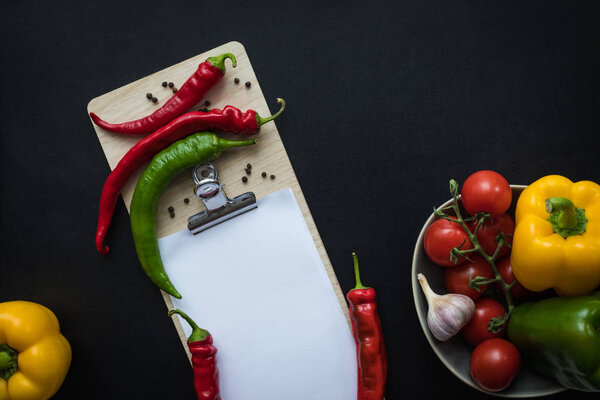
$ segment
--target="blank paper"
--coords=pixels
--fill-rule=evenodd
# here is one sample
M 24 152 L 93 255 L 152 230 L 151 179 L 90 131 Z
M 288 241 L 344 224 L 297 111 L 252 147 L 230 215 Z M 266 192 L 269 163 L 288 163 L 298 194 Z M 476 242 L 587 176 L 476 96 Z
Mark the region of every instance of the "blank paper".
M 227 400 L 355 400 L 357 380 L 355 344 L 339 303 L 301 212 L 290 189 L 285 189 L 258 200 L 258 208 L 195 235 L 186 230 L 158 240 L 166 271 L 182 297 L 181 301 L 172 297 L 173 305 L 185 312 L 200 326 L 211 332 L 216 347 L 222 399 Z M 192 330 L 184 320 L 180 320 L 187 337 Z

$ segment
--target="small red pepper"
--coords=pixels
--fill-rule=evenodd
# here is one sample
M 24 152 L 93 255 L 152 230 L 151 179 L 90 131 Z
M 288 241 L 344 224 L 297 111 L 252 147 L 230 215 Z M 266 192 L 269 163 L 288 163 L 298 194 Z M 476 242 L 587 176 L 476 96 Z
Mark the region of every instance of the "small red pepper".
M 192 328 L 192 332 L 187 341 L 189 350 L 192 355 L 192 362 L 194 377 L 194 385 L 198 400 L 221 400 L 219 388 L 219 374 L 216 357 L 217 349 L 213 344 L 213 339 L 209 332 L 201 328 L 187 315 L 183 311 L 176 309 L 168 311 L 168 315 L 178 314 L 189 323 Z
M 376 294 L 374 289 L 362 285 L 360 279 L 357 255 L 353 253 L 356 282 L 356 287 L 347 293 L 347 299 L 350 305 L 350 315 L 353 333 L 356 342 L 358 374 L 357 400 L 383 400 L 385 393 L 385 387 L 387 375 L 387 359 L 380 320 L 377 311 Z
M 234 55 L 230 53 L 226 53 L 219 56 L 209 58 L 204 62 L 200 64 L 195 72 L 162 107 L 147 116 L 137 120 L 115 124 L 109 123 L 103 120 L 94 113 L 89 114 L 94 123 L 102 128 L 118 134 L 126 134 L 139 135 L 148 134 L 155 131 L 172 120 L 188 111 L 202 100 L 207 92 L 223 78 L 225 71 L 225 59 L 229 58 L 232 62 L 232 66 L 235 68 L 237 63 Z
M 99 212 L 95 242 L 98 253 L 108 254 L 109 248 L 104 241 L 110 225 L 118 197 L 123 187 L 134 172 L 159 152 L 171 144 L 195 132 L 210 129 L 234 133 L 256 134 L 262 125 L 274 119 L 282 113 L 285 107 L 285 102 L 282 98 L 277 100 L 282 106 L 276 114 L 266 118 L 262 118 L 253 110 L 249 110 L 244 113 L 235 107 L 227 106 L 222 110 L 214 109 L 208 112 L 189 112 L 177 118 L 141 140 L 125 154 L 108 177 L 104 185 L 99 204 Z

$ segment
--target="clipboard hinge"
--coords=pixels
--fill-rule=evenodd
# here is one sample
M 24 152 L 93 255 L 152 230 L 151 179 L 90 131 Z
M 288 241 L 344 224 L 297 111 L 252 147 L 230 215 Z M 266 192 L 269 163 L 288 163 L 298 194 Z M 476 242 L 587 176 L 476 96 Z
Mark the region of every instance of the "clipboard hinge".
M 204 163 L 193 167 L 192 176 L 195 184 L 194 193 L 204 203 L 206 210 L 192 216 L 188 218 L 188 228 L 194 235 L 207 229 L 253 209 L 257 208 L 256 197 L 253 192 L 247 192 L 232 199 L 228 198 L 223 188 L 225 184 L 220 182 L 218 178 L 218 171 L 213 163 Z

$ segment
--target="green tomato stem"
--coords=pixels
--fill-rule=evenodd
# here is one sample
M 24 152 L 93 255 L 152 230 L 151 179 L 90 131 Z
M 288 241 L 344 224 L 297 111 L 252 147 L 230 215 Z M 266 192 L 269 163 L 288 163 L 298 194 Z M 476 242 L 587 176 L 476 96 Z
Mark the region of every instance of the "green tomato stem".
M 507 318 L 502 317 L 492 324 L 493 318 L 488 326 L 488 330 L 492 328 L 496 329 L 498 324 L 502 325 L 506 323 L 515 307 L 510 291 L 512 286 L 507 284 L 500 274 L 495 264 L 497 258 L 501 248 L 505 245 L 505 241 L 504 237 L 500 237 L 497 248 L 491 257 L 484 251 L 477 238 L 476 234 L 479 230 L 480 226 L 484 223 L 485 216 L 481 217 L 475 230 L 475 232 L 471 232 L 464 220 L 461 214 L 459 206 L 458 189 L 458 184 L 453 178 L 450 182 L 450 190 L 453 197 L 452 209 L 455 211 L 456 219 L 451 218 L 440 211 L 436 215 L 444 214 L 443 218 L 454 221 L 462 227 L 473 246 L 473 252 L 477 252 L 490 266 L 493 272 L 495 280 L 500 283 L 506 299 L 508 311 L 505 317 Z

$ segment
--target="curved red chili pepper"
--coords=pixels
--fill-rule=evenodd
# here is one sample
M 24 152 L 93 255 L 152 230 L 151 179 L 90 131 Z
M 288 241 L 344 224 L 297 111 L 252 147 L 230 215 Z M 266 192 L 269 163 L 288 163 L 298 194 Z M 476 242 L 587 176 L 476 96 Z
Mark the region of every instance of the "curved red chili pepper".
M 374 289 L 362 285 L 359 274 L 357 255 L 353 253 L 356 282 L 356 287 L 347 293 L 347 298 L 350 305 L 350 315 L 353 333 L 356 343 L 358 374 L 357 400 L 383 400 L 385 393 L 385 387 L 387 376 L 387 359 L 380 320 L 377 311 L 376 294 Z
M 200 102 L 208 91 L 221 80 L 225 72 L 225 59 L 229 58 L 232 62 L 232 66 L 236 68 L 236 60 L 234 55 L 230 53 L 226 53 L 219 56 L 209 58 L 204 62 L 200 64 L 195 72 L 163 106 L 149 115 L 137 120 L 115 124 L 109 123 L 103 120 L 94 113 L 89 114 L 94 123 L 101 127 L 114 133 L 138 135 L 147 134 L 155 131 L 175 118 L 183 114 Z
M 99 212 L 95 242 L 98 253 L 105 254 L 109 252 L 109 247 L 105 245 L 104 241 L 110 225 L 118 197 L 123 187 L 134 172 L 159 152 L 171 144 L 195 132 L 210 129 L 234 133 L 251 135 L 257 133 L 262 125 L 274 119 L 281 114 L 285 107 L 285 100 L 277 99 L 282 106 L 276 114 L 266 118 L 262 118 L 254 110 L 249 110 L 244 113 L 233 106 L 226 106 L 223 110 L 215 109 L 208 112 L 189 112 L 177 118 L 141 140 L 125 154 L 108 177 L 103 188 L 99 204 Z
M 194 385 L 198 400 L 221 400 L 219 388 L 219 374 L 216 357 L 217 349 L 213 344 L 213 339 L 209 332 L 197 326 L 195 322 L 181 310 L 174 309 L 169 311 L 168 315 L 179 314 L 189 323 L 192 328 L 192 333 L 189 337 L 187 342 L 189 350 L 192 355 L 192 363 L 194 375 Z

